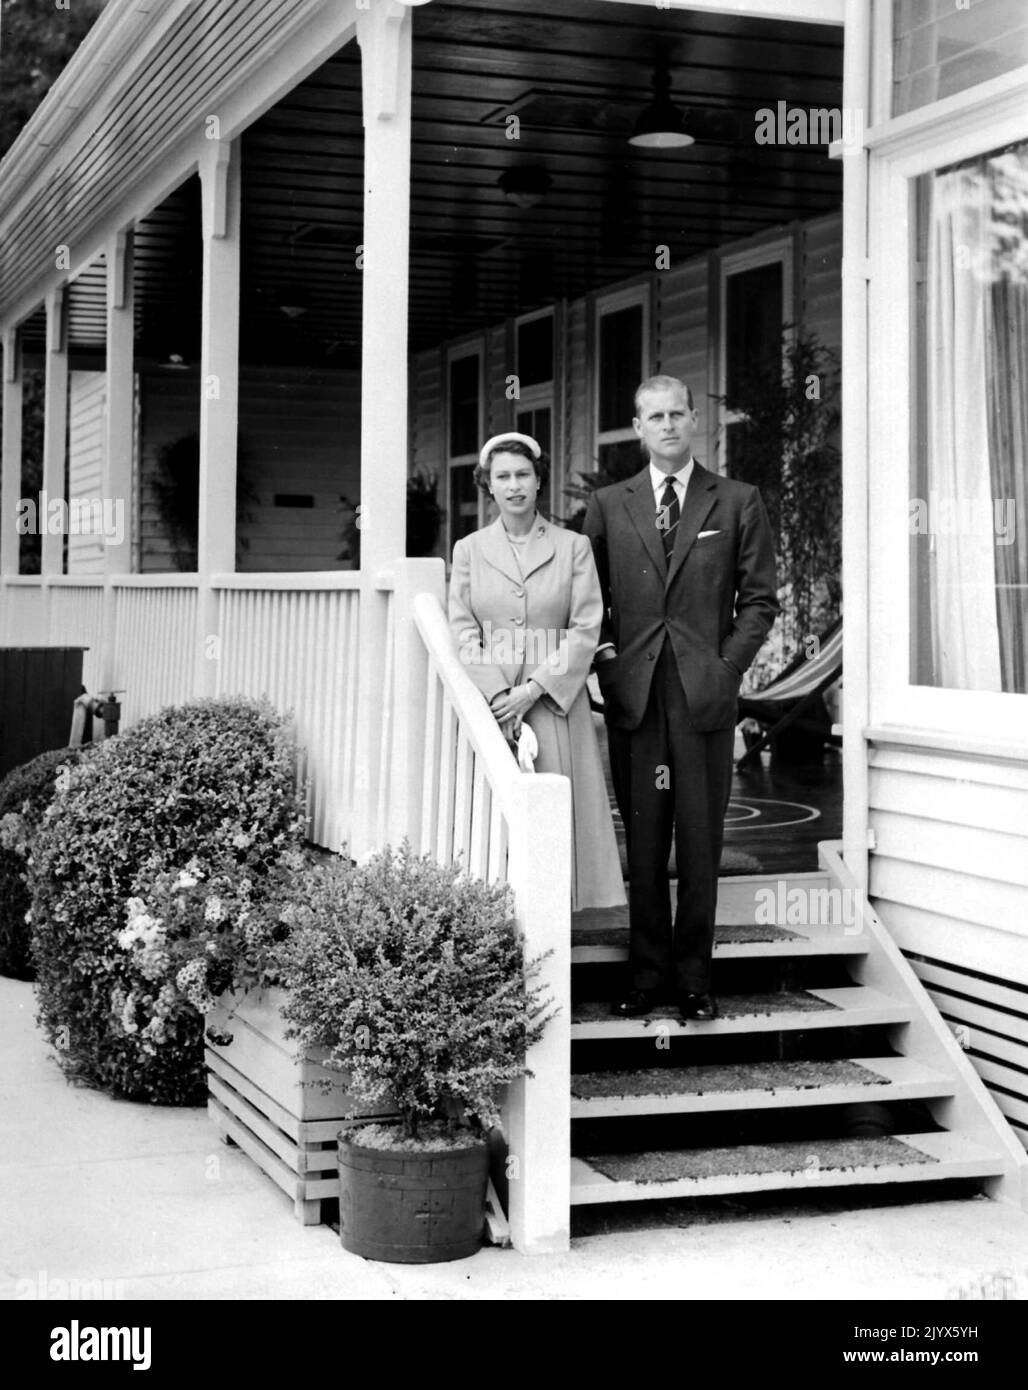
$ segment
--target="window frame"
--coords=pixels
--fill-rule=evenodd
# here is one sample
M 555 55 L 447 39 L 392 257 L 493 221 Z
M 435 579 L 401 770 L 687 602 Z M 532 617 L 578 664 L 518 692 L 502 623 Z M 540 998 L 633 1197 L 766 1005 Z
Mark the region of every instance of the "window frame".
M 626 287 L 596 295 L 592 307 L 591 323 L 592 337 L 590 384 L 592 394 L 590 471 L 598 471 L 600 447 L 609 444 L 630 442 L 638 437 L 630 420 L 624 427 L 613 430 L 601 431 L 599 426 L 601 397 L 600 362 L 601 320 L 610 314 L 638 306 L 642 306 L 641 347 L 641 365 L 640 382 L 653 373 L 652 314 L 652 282 L 647 280 Z
M 519 395 L 511 403 L 513 428 L 518 429 L 517 417 L 522 411 L 549 408 L 551 417 L 550 460 L 551 466 L 549 482 L 550 510 L 555 512 L 561 479 L 559 437 L 557 413 L 557 385 L 560 373 L 558 331 L 558 319 L 555 305 L 551 305 L 516 317 L 513 322 L 514 365 L 519 384 Z M 520 386 L 521 366 L 518 349 L 518 336 L 520 328 L 527 323 L 549 318 L 552 338 L 552 377 L 524 388 Z
M 907 514 L 916 478 L 914 438 L 915 296 L 916 287 L 915 192 L 917 178 L 1028 139 L 1028 71 L 1027 67 L 876 126 L 869 133 L 868 225 L 871 229 L 868 264 L 868 322 L 875 325 L 875 345 L 868 355 L 868 526 L 872 539 L 868 567 L 869 717 L 871 728 L 915 728 L 930 734 L 979 744 L 986 734 L 990 745 L 1023 758 L 1028 695 L 920 685 L 911 680 L 913 582 Z
M 744 418 L 740 412 L 727 410 L 721 401 L 727 389 L 727 307 L 728 281 L 733 276 L 776 263 L 782 265 L 782 319 L 783 341 L 782 367 L 784 371 L 789 343 L 794 340 L 796 328 L 796 276 L 795 269 L 796 243 L 794 234 L 790 232 L 739 250 L 720 253 L 717 259 L 717 324 L 716 365 L 717 427 L 716 438 L 719 446 L 727 439 L 726 428 Z M 728 462 L 724 447 L 717 447 L 718 471 L 724 475 Z
M 477 464 L 479 452 L 451 455 L 451 429 L 453 408 L 451 375 L 454 362 L 473 357 L 478 359 L 478 414 L 477 437 L 481 444 L 485 441 L 486 393 L 485 367 L 486 347 L 484 335 L 477 336 L 447 346 L 445 358 L 445 386 L 443 420 L 446 466 L 446 554 L 451 556 L 456 537 L 451 504 L 452 492 L 452 473 L 457 468 Z M 477 527 L 484 525 L 484 496 L 479 492 L 478 498 Z

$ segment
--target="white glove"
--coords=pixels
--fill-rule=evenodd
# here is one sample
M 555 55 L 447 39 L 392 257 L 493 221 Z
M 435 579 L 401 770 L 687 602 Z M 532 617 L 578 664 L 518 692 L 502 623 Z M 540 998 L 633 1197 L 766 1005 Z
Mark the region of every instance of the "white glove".
M 517 757 L 519 768 L 524 772 L 534 772 L 534 763 L 539 751 L 537 738 L 532 729 L 527 723 L 522 723 L 517 742 Z

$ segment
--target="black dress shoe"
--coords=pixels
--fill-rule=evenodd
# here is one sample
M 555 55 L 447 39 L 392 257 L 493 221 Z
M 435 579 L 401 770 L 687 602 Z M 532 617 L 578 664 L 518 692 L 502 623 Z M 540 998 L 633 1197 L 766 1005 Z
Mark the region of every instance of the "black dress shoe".
M 706 993 L 684 993 L 679 996 L 678 1006 L 680 1014 L 683 1020 L 712 1021 L 718 1017 L 719 1013 L 717 1002 L 714 997 Z
M 642 1016 L 651 1012 L 657 1001 L 657 992 L 653 990 L 632 989 L 624 998 L 615 1002 L 612 1007 L 612 1014 L 618 1017 L 631 1018 Z

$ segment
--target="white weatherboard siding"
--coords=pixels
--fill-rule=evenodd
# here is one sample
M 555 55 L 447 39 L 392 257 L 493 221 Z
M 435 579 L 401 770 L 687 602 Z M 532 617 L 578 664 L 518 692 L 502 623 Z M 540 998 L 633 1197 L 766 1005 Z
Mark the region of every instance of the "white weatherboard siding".
M 1022 1142 L 1028 1147 L 1028 765 L 1010 760 L 981 758 L 891 745 L 870 748 L 870 823 L 877 843 L 870 859 L 870 896 L 874 906 L 969 1053 L 969 1057 Z
M 241 467 L 258 498 L 246 508 L 251 519 L 239 524 L 239 533 L 249 544 L 238 552 L 238 569 L 242 572 L 319 571 L 352 568 L 339 560 L 344 515 L 339 511 L 341 494 L 356 504 L 360 495 L 360 378 L 358 372 L 242 367 L 240 372 L 239 455 Z M 152 489 L 161 447 L 198 429 L 199 379 L 191 372 L 153 372 L 143 381 L 142 536 L 142 573 L 155 573 L 175 569 L 171 549 Z M 275 505 L 276 495 L 313 495 L 314 508 Z
M 804 327 L 818 335 L 824 345 L 838 352 L 841 346 L 842 300 L 842 226 L 841 213 L 809 220 L 801 226 L 800 237 L 801 275 L 799 310 Z
M 104 413 L 106 396 L 106 376 L 104 372 L 72 371 L 69 383 L 69 501 L 103 499 L 103 486 Z M 104 569 L 104 542 L 102 534 L 68 534 L 67 573 L 72 574 L 102 574 Z M 126 515 L 124 522 L 127 528 L 129 519 Z

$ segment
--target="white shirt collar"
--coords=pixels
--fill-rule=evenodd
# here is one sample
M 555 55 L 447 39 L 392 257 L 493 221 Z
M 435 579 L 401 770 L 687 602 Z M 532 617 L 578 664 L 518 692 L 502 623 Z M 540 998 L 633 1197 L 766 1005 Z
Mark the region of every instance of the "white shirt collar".
M 693 468 L 694 460 L 691 455 L 686 464 L 677 472 L 671 476 L 676 483 L 680 502 L 684 499 Z M 668 475 L 651 462 L 649 466 L 652 487 L 659 506 L 660 499 L 666 486 Z

